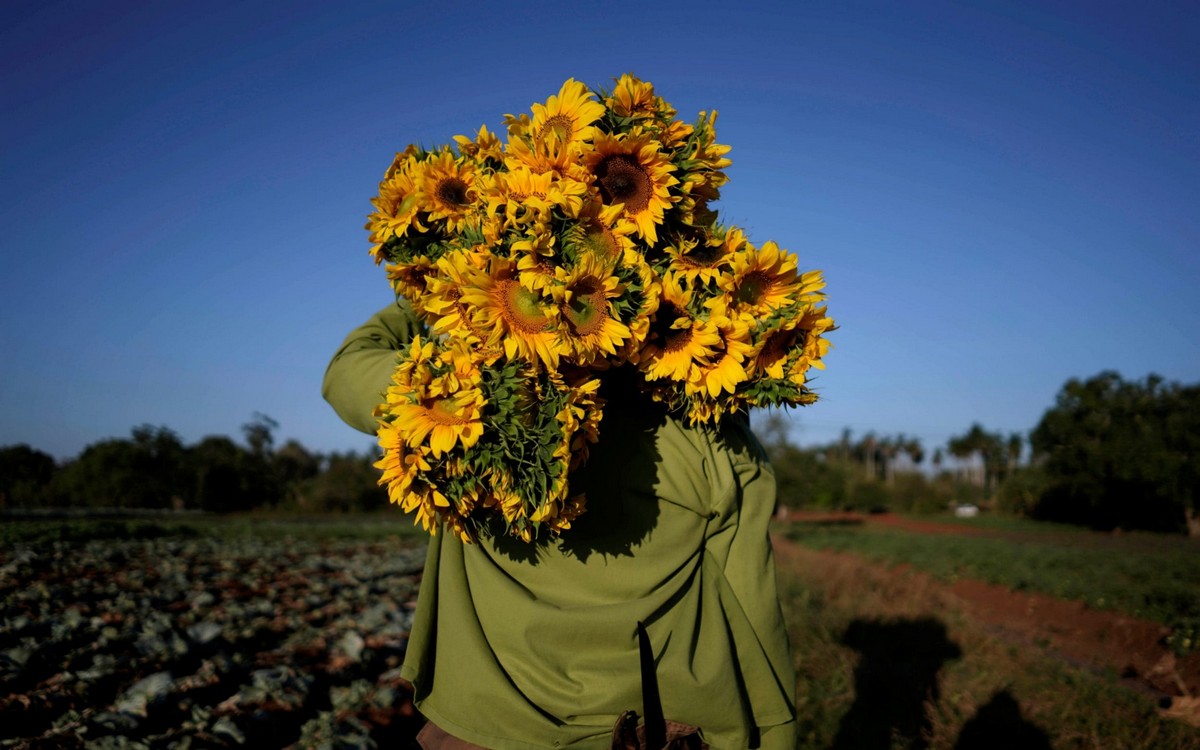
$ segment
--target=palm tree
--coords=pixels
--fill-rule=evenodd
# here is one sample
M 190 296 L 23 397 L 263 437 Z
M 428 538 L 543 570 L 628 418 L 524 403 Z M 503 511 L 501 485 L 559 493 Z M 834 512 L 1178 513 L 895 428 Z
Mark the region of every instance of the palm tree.
M 1010 477 L 1018 465 L 1023 448 L 1024 441 L 1023 436 L 1019 433 L 1011 433 L 1008 438 L 1006 445 L 1008 462 L 1008 473 Z

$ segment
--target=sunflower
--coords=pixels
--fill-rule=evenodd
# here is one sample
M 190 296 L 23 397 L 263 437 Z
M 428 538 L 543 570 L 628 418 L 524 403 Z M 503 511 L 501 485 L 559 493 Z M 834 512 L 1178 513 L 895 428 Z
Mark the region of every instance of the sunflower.
M 804 331 L 799 326 L 800 322 L 797 318 L 767 333 L 756 348 L 752 370 L 755 376 L 779 379 L 784 379 L 789 357 L 797 345 L 803 343 Z
M 550 97 L 545 104 L 536 104 L 532 106 L 533 118 L 528 126 L 534 140 L 567 144 L 591 140 L 594 132 L 593 123 L 605 114 L 605 106 L 597 101 L 585 85 L 573 79 L 568 79 L 562 86 L 558 94 Z
M 448 253 L 437 261 L 437 272 L 426 276 L 427 293 L 422 297 L 422 311 L 429 323 L 432 334 L 436 336 L 444 335 L 473 344 L 481 343 L 487 338 L 488 332 L 473 325 L 470 309 L 462 301 L 463 289 L 469 285 L 471 272 L 486 269 L 489 254 L 486 250 L 479 248 Z
M 602 420 L 604 401 L 597 396 L 602 382 L 588 371 L 567 381 L 570 388 L 566 406 L 555 416 L 563 426 L 564 434 L 570 438 L 566 445 L 569 470 L 573 471 L 585 463 L 589 455 L 590 446 L 599 442 L 599 425 Z
M 718 278 L 718 285 L 728 296 L 729 307 L 734 313 L 754 317 L 761 317 L 776 309 L 792 303 L 801 285 L 797 270 L 797 257 L 780 248 L 773 241 L 767 241 L 759 250 L 749 245 L 747 250 L 734 254 L 729 273 Z
M 660 100 L 655 95 L 653 85 L 630 74 L 624 74 L 618 79 L 611 95 L 605 99 L 605 103 L 612 112 L 620 117 L 629 117 L 634 118 L 653 117 L 658 114 Z
M 490 162 L 494 165 L 501 163 L 503 159 L 503 153 L 501 141 L 497 136 L 489 131 L 486 125 L 482 125 L 473 140 L 465 136 L 457 135 L 453 137 L 460 154 L 478 162 Z
M 810 310 L 802 321 L 802 325 L 806 325 L 808 329 L 804 350 L 804 355 L 817 369 L 824 369 L 823 358 L 830 348 L 830 343 L 822 334 L 835 328 L 833 319 L 827 317 L 825 308 L 816 308 Z
M 588 182 L 589 176 L 586 169 L 580 162 L 580 144 L 567 144 L 554 139 L 544 139 L 527 137 L 510 137 L 505 150 L 504 168 L 510 171 L 520 167 L 525 167 L 536 173 L 550 172 L 557 176 Z
M 470 273 L 471 285 L 463 289 L 462 302 L 473 309 L 472 325 L 489 332 L 485 345 L 498 347 L 503 346 L 506 356 L 532 362 L 540 362 L 552 370 L 558 367 L 560 357 L 566 353 L 557 339 L 556 307 L 537 292 L 520 283 L 515 262 L 505 258 L 493 257 L 489 269 Z
M 614 316 L 611 300 L 624 293 L 619 280 L 614 274 L 616 261 L 606 263 L 592 255 L 583 255 L 572 268 L 558 268 L 556 274 L 556 283 L 552 290 L 564 324 L 559 328 L 561 342 L 576 364 L 589 365 L 605 355 L 615 356 L 618 350 L 630 336 L 630 329 Z
M 564 243 L 575 251 L 590 254 L 600 259 L 609 260 L 622 258 L 626 252 L 634 249 L 634 241 L 631 236 L 636 233 L 636 225 L 625 217 L 621 206 L 606 206 L 596 197 L 581 204 L 578 213 L 567 215 L 576 220 L 565 232 Z
M 444 150 L 420 164 L 421 189 L 428 209 L 428 221 L 443 223 L 448 232 L 461 232 L 482 206 L 477 205 L 476 170 L 474 163 L 467 159 L 456 159 L 449 150 Z
M 651 324 L 649 337 L 639 355 L 639 366 L 644 372 L 647 380 L 667 379 L 685 383 L 692 375 L 693 369 L 717 352 L 721 343 L 720 333 L 712 323 L 693 316 L 688 310 L 693 296 L 679 284 L 679 279 L 669 275 L 662 280 L 661 295 L 658 309 Z
M 661 152 L 658 142 L 644 134 L 626 134 L 615 136 L 597 132 L 594 141 L 594 150 L 585 156 L 585 163 L 606 206 L 622 204 L 624 216 L 634 223 L 638 233 L 652 248 L 657 242 L 657 226 L 663 222 L 664 211 L 674 202 L 669 189 L 679 181 L 671 174 L 674 168 L 666 155 Z
M 534 222 L 547 222 L 552 204 L 549 197 L 553 188 L 554 176 L 552 172 L 536 173 L 523 165 L 508 171 L 497 173 L 488 186 L 486 196 L 488 214 L 498 212 L 504 215 L 506 228 L 517 227 Z
M 415 308 L 420 311 L 426 290 L 426 284 L 431 275 L 435 273 L 435 264 L 426 256 L 414 256 L 409 262 L 390 263 L 385 266 L 387 277 L 390 281 L 394 291 L 412 302 Z
M 689 143 L 692 148 L 687 158 L 688 168 L 682 180 L 696 187 L 705 187 L 713 191 L 725 184 L 728 179 L 723 170 L 733 163 L 725 155 L 732 149 L 727 145 L 715 143 L 715 121 L 718 114 L 714 111 L 701 113 L 689 136 Z
M 369 216 L 365 228 L 370 231 L 369 239 L 373 244 L 371 251 L 377 265 L 387 258 L 383 249 L 384 243 L 391 239 L 404 237 L 411 227 L 419 231 L 425 231 L 419 216 L 421 205 L 419 186 L 413 174 L 414 158 L 406 153 L 397 154 L 396 160 L 379 186 L 379 195 L 370 201 L 376 210 Z
M 744 364 L 754 350 L 750 337 L 749 325 L 744 319 L 714 318 L 713 321 L 720 339 L 720 344 L 708 359 L 697 363 L 690 374 L 685 391 L 689 396 L 698 394 L 714 399 L 723 393 L 733 394 L 738 384 L 750 377 Z
M 630 328 L 630 337 L 619 359 L 637 362 L 641 351 L 650 334 L 651 325 L 660 306 L 661 283 L 649 265 L 639 253 L 628 249 L 615 271 L 622 283 L 624 294 L 614 302 L 618 318 Z
M 479 384 L 479 373 L 467 351 L 460 347 L 442 351 L 433 359 L 427 345 L 417 336 L 408 354 L 412 367 L 407 369 L 402 361 L 388 390 L 385 411 L 393 428 L 402 434 L 406 446 L 412 448 L 427 447 L 431 456 L 436 459 L 461 444 L 463 450 L 468 449 L 478 441 L 483 431 L 482 412 L 486 402 Z
M 665 249 L 670 260 L 668 270 L 683 279 L 689 286 L 702 286 L 714 281 L 729 270 L 733 257 L 745 247 L 746 239 L 742 230 L 735 227 L 712 232 L 702 232 L 688 236 L 682 235 L 673 238 Z
M 822 334 L 834 328 L 834 321 L 827 317 L 825 308 L 810 306 L 799 307 L 799 313 L 781 321 L 778 325 L 767 331 L 756 349 L 752 371 L 756 377 L 789 383 L 798 388 L 802 388 L 806 381 L 806 374 L 810 367 L 825 368 L 822 359 L 829 349 L 829 343 Z
M 382 472 L 378 485 L 386 485 L 390 500 L 399 504 L 408 492 L 417 471 L 430 469 L 429 464 L 425 461 L 423 453 L 419 451 L 409 452 L 402 432 L 389 422 L 381 420 L 377 432 L 377 442 L 382 451 L 382 458 L 373 465 Z

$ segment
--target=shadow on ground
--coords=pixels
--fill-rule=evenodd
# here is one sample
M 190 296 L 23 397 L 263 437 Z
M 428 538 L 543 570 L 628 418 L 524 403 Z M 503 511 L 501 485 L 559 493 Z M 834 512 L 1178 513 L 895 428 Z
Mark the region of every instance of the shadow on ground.
M 918 750 L 927 747 L 932 724 L 926 708 L 939 700 L 938 674 L 944 664 L 963 655 L 960 647 L 949 639 L 945 625 L 936 618 L 882 621 L 856 620 L 851 623 L 841 638 L 842 644 L 859 652 L 861 657 L 855 672 L 855 701 L 840 723 L 831 750 L 890 750 L 897 747 Z M 1045 732 L 1022 716 L 1019 703 L 1006 689 L 995 693 L 964 726 L 955 745 L 955 750 L 998 750 L 1002 748 L 1020 748 L 1024 750 L 1049 750 L 1051 746 Z

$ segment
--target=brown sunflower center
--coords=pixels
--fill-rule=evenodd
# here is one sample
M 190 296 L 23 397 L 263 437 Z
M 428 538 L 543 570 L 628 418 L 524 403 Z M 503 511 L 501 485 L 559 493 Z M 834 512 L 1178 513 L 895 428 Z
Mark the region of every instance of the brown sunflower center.
M 688 317 L 687 313 L 671 302 L 664 302 L 660 307 L 651 326 L 652 333 L 663 341 L 663 349 L 667 352 L 673 352 L 678 351 L 686 347 L 692 339 L 692 330 L 690 326 L 686 328 L 673 328 L 672 326 L 679 317 Z
M 760 362 L 771 363 L 787 355 L 789 351 L 796 343 L 798 336 L 796 331 L 782 331 L 772 335 L 763 347 L 759 356 Z
M 680 256 L 680 262 L 686 266 L 696 268 L 710 268 L 716 266 L 724 256 L 720 248 L 709 245 L 700 245 Z
M 504 319 L 509 326 L 524 333 L 532 334 L 546 331 L 550 326 L 550 322 L 543 313 L 538 303 L 538 296 L 514 280 L 504 280 L 499 283 L 499 299 L 503 312 Z
M 565 314 L 573 332 L 579 336 L 590 336 L 602 330 L 605 318 L 604 309 L 605 297 L 599 283 L 593 279 L 585 279 L 571 286 L 572 297 L 565 310 Z
M 399 263 L 388 267 L 387 271 L 389 279 L 400 284 L 413 291 L 420 292 L 424 291 L 426 287 L 426 280 L 434 269 L 424 265 Z
M 545 138 L 551 135 L 561 143 L 565 143 L 569 141 L 575 130 L 575 122 L 569 117 L 563 114 L 560 114 L 549 117 L 537 134 L 537 138 Z
M 739 303 L 753 306 L 762 304 L 766 297 L 774 289 L 774 281 L 769 275 L 759 271 L 755 271 L 746 275 L 738 286 L 734 299 Z
M 693 336 L 693 330 L 689 327 L 682 329 L 673 329 L 665 338 L 665 343 L 664 350 L 669 353 L 677 352 L 686 348 L 691 341 Z
M 633 157 L 627 154 L 614 154 L 606 157 L 597 165 L 596 174 L 603 200 L 607 204 L 624 203 L 626 213 L 636 214 L 648 206 L 653 194 L 652 182 L 644 167 Z
M 456 177 L 452 177 L 441 180 L 437 185 L 435 192 L 438 200 L 448 207 L 457 208 L 469 205 L 469 186 L 462 180 Z

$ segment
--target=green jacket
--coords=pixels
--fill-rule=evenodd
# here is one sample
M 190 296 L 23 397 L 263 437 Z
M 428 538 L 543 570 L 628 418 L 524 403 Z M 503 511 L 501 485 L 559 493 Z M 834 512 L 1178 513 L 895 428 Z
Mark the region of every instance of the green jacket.
M 711 748 L 795 747 L 794 673 L 777 594 L 774 563 L 767 528 L 774 504 L 775 483 L 771 467 L 745 420 L 727 419 L 720 429 L 687 427 L 617 382 L 608 388 L 600 439 L 585 467 L 571 477 L 571 489 L 587 491 L 587 510 L 559 540 L 537 547 L 502 538 L 465 545 L 450 533 L 432 537 L 402 674 L 414 684 L 417 708 L 447 732 L 484 747 L 508 750 L 543 748 L 606 748 L 619 713 L 642 709 L 636 622 L 645 621 L 655 652 L 665 717 L 700 727 Z M 372 411 L 389 384 L 398 349 L 421 327 L 403 299 L 350 334 L 330 364 L 324 380 L 324 395 L 347 424 L 374 434 Z

